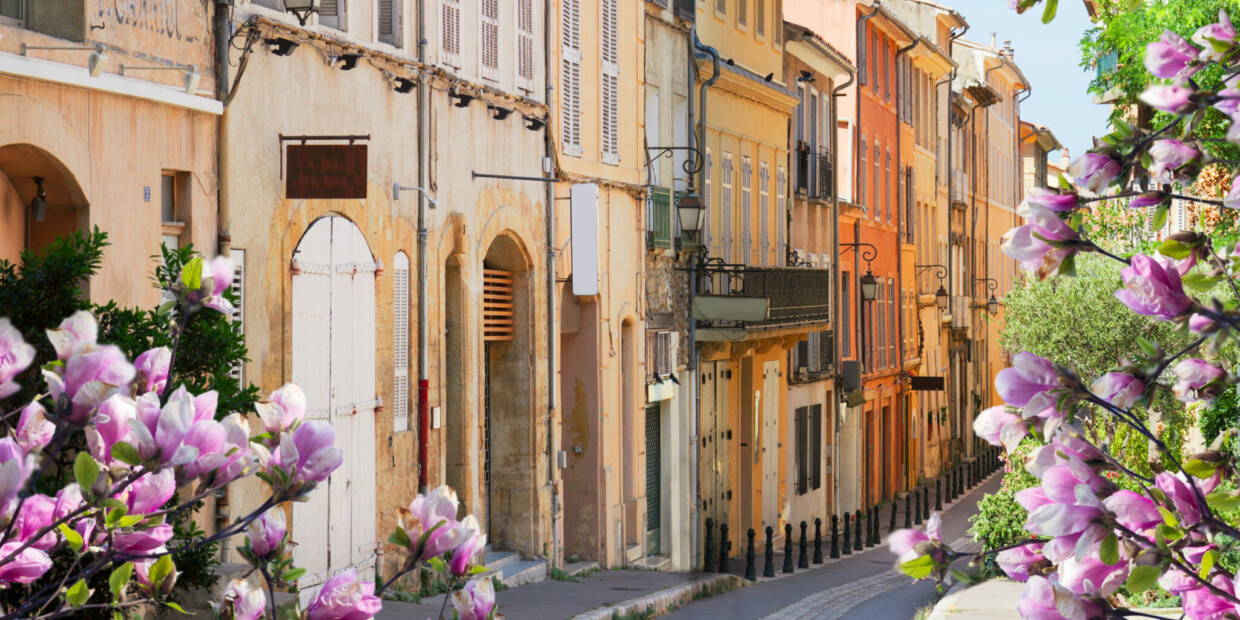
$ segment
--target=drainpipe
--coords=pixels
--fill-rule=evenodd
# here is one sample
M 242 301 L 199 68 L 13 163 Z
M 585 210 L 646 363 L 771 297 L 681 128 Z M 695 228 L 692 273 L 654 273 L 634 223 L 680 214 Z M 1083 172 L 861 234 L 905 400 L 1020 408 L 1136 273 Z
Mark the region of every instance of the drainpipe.
M 959 73 L 954 67 L 945 80 L 938 83 L 936 87 L 945 83 L 948 87 L 948 94 L 945 107 L 947 115 L 947 184 L 948 188 L 947 223 L 948 242 L 946 255 L 947 267 L 947 289 L 949 293 L 949 311 L 951 311 L 951 297 L 954 292 L 954 285 L 953 256 L 951 239 L 952 231 L 952 175 L 954 171 L 952 155 L 953 130 L 952 115 L 952 103 L 951 96 L 953 92 L 951 85 Z M 957 32 L 954 28 L 948 42 L 948 57 L 953 59 L 954 42 L 968 33 L 969 27 L 968 24 Z M 940 448 L 939 455 L 939 470 L 942 471 L 942 452 Z M 950 335 L 947 340 L 949 356 L 951 356 Z M 949 380 L 947 387 L 949 394 L 951 389 Z M 942 335 L 941 322 L 939 328 L 940 337 Z M 949 361 L 949 376 L 952 367 Z
M 562 557 L 560 529 L 560 480 L 558 464 L 559 444 L 556 429 L 558 402 L 557 363 L 558 359 L 557 298 L 555 230 L 555 183 L 546 183 L 545 231 L 547 259 L 546 272 L 547 302 L 547 344 L 548 400 L 547 423 L 548 467 L 548 483 L 551 487 L 552 545 L 551 566 L 562 567 Z M 544 127 L 546 162 L 553 164 L 544 173 L 555 174 L 555 146 L 551 120 L 552 81 L 551 38 L 551 0 L 544 2 L 545 100 L 547 111 Z
M 856 30 L 857 60 L 866 57 L 866 63 L 858 62 L 858 72 L 863 75 L 869 71 L 869 64 L 876 61 L 865 56 L 865 28 L 866 22 L 877 16 L 881 8 L 880 1 L 874 0 L 872 12 L 857 19 Z M 863 337 L 864 331 L 864 303 L 859 286 L 855 289 L 857 325 L 856 343 L 857 347 L 857 359 L 863 363 L 870 361 L 864 356 L 865 350 Z M 868 503 L 868 482 L 865 478 L 865 468 L 862 468 L 862 478 L 857 492 L 859 502 Z M 864 463 L 865 458 L 864 451 L 868 430 L 864 418 L 860 423 L 860 434 L 862 438 L 862 449 L 858 450 Z M 858 86 L 856 100 L 856 109 L 857 129 L 861 129 L 861 92 Z M 859 274 L 861 259 L 861 249 L 858 245 L 854 250 L 854 274 Z M 858 220 L 854 226 L 854 243 L 860 243 L 860 224 Z M 861 180 L 866 171 L 858 170 L 854 187 L 861 188 Z M 863 206 L 863 211 L 868 214 L 868 210 Z M 859 194 L 859 199 L 864 197 Z
M 906 202 L 904 212 L 897 212 L 897 231 L 903 230 L 907 233 L 909 222 L 905 221 L 908 208 L 907 196 L 914 191 L 907 183 L 912 180 L 904 172 L 901 157 L 902 130 L 900 126 L 899 109 L 898 107 L 897 120 L 896 145 L 897 178 L 904 174 L 905 182 L 905 196 Z M 903 293 L 902 251 L 901 244 L 905 242 L 898 231 L 897 246 L 897 278 L 901 286 L 897 288 Z M 923 38 L 919 36 L 910 44 L 902 48 L 897 49 L 895 60 L 898 76 L 900 58 L 915 48 L 922 42 Z M 898 365 L 902 375 L 904 368 L 904 361 L 906 354 L 903 338 L 898 338 Z M 908 464 L 907 460 L 908 448 L 907 423 L 903 423 L 905 435 L 905 460 L 902 474 L 907 472 Z M 897 107 L 900 103 L 901 95 L 898 91 L 901 83 L 897 76 Z M 905 420 L 909 412 L 905 411 L 898 419 Z M 899 315 L 902 322 L 905 316 L 902 310 Z M 903 405 L 902 398 L 898 404 Z M 892 492 L 895 498 L 895 488 Z
M 832 103 L 831 107 L 832 119 L 831 145 L 832 163 L 835 172 L 832 176 L 832 203 L 835 207 L 832 222 L 832 281 L 836 283 L 832 288 L 833 303 L 831 308 L 840 308 L 841 301 L 839 257 L 840 250 L 839 237 L 840 228 L 839 211 L 839 172 L 838 161 L 840 156 L 838 141 L 838 106 L 835 102 L 839 98 L 845 96 L 844 90 L 852 85 L 856 79 L 856 70 L 852 69 L 846 82 L 833 88 L 831 93 Z M 839 476 L 833 476 L 832 502 L 833 512 L 838 514 L 840 508 L 838 495 L 839 483 Z M 842 365 L 841 347 L 835 346 L 833 365 L 838 370 Z M 833 424 L 834 434 L 833 446 L 839 447 L 840 441 L 840 426 L 838 422 Z M 838 399 L 839 395 L 837 390 L 836 398 L 837 402 L 833 404 L 833 412 L 838 419 L 839 412 Z M 838 465 L 838 452 L 833 452 L 833 462 Z M 842 338 L 842 328 L 837 330 Z M 852 153 L 846 155 L 851 161 Z
M 695 292 L 697 256 L 690 256 L 689 289 L 689 367 L 691 377 L 694 381 L 693 413 L 690 417 L 691 427 L 692 457 L 690 461 L 692 494 L 694 498 L 691 521 L 692 567 L 701 566 L 698 550 L 698 541 L 700 536 L 701 500 L 700 475 L 700 418 L 701 406 L 699 370 L 699 354 L 696 343 L 696 325 L 691 313 Z M 696 72 L 697 49 L 712 59 L 713 72 L 711 77 L 703 81 L 699 88 L 699 126 L 692 129 L 696 136 L 696 142 L 705 158 L 706 90 L 720 78 L 720 56 L 715 48 L 703 44 L 698 40 L 695 25 L 690 32 L 690 78 L 689 90 L 692 94 Z M 705 190 L 705 165 L 699 172 L 699 186 Z M 699 231 L 699 243 L 704 241 L 705 231 Z
M 228 257 L 231 253 L 230 216 L 226 192 L 225 173 L 227 166 L 227 110 L 217 118 L 217 233 L 218 255 Z M 216 51 L 216 98 L 221 101 L 226 100 L 229 87 L 228 69 L 231 29 L 229 19 L 230 0 L 214 0 L 214 35 Z M 229 521 L 229 500 L 228 487 L 224 486 L 216 500 L 217 528 L 224 529 Z M 220 544 L 219 557 L 221 563 L 230 563 L 230 539 L 224 539 Z
M 425 218 L 425 211 L 427 195 L 425 190 L 418 192 L 417 245 L 418 291 L 417 341 L 418 363 L 418 473 L 419 492 L 425 494 L 429 492 L 429 422 L 428 407 L 429 385 L 428 369 L 429 351 L 428 321 L 427 317 L 429 304 L 428 295 L 427 256 L 428 234 Z M 429 189 L 429 133 L 431 129 L 429 115 L 429 86 L 423 82 L 417 90 L 418 104 L 418 131 L 417 138 L 418 160 L 418 186 Z M 418 30 L 418 61 L 425 66 L 427 42 L 425 28 L 425 0 L 417 0 Z

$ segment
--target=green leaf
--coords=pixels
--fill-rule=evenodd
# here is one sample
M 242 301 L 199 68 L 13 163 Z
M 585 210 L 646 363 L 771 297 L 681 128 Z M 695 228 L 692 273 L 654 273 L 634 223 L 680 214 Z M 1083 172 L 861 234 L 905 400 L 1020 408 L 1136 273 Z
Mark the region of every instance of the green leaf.
M 1199 272 L 1193 271 L 1181 277 L 1182 283 L 1197 292 L 1202 293 L 1207 293 L 1217 285 L 1222 279 L 1221 277 L 1209 277 Z
M 441 557 L 437 556 L 428 560 L 428 564 L 437 572 L 442 573 L 446 573 L 448 568 L 446 564 Z
M 1163 518 L 1165 524 L 1173 528 L 1179 526 L 1178 518 L 1171 511 L 1161 506 L 1156 507 Z
M 1169 209 L 1169 205 L 1164 204 L 1160 204 L 1154 211 L 1152 218 L 1151 229 L 1156 231 L 1162 229 L 1165 225 L 1167 220 Z
M 1159 245 L 1157 249 L 1160 254 L 1177 260 L 1186 258 L 1192 253 L 1192 248 L 1174 239 L 1167 239 Z
M 952 569 L 951 573 L 954 578 L 962 583 L 968 584 L 972 582 L 972 578 L 968 575 L 961 571 L 957 569 Z
M 109 586 L 114 600 L 119 599 L 122 593 L 132 578 L 134 567 L 133 562 L 128 562 L 115 569 L 109 577 Z
M 1069 219 L 1069 225 L 1073 230 L 1080 231 L 1083 222 L 1084 214 L 1078 211 L 1078 212 L 1072 214 Z
M 138 465 L 141 461 L 140 455 L 134 446 L 126 442 L 118 442 L 112 446 L 111 454 L 113 458 L 129 465 L 134 466 Z
M 287 582 L 294 582 L 306 573 L 306 569 L 302 568 L 293 568 L 283 573 L 282 579 Z
M 126 515 L 128 509 L 123 507 L 121 508 L 114 508 L 108 511 L 105 520 L 105 526 L 110 529 L 116 527 L 117 522 Z
M 188 614 L 180 605 L 174 602 L 164 601 L 163 604 L 168 607 L 182 614 Z
M 931 573 L 934 567 L 934 560 L 928 555 L 924 555 L 904 563 L 900 567 L 901 572 L 916 580 L 922 579 L 928 577 Z
M 1119 562 L 1118 545 L 1118 539 L 1114 532 L 1110 532 L 1103 540 L 1100 547 L 1100 558 L 1103 563 L 1113 566 Z
M 142 522 L 146 517 L 143 515 L 127 515 L 120 518 L 117 522 L 117 527 L 124 528 L 132 527 L 137 524 Z
M 183 266 L 180 276 L 181 281 L 187 290 L 195 291 L 202 287 L 202 277 L 204 262 L 201 257 L 195 257 Z
M 84 544 L 84 541 L 80 534 L 64 523 L 60 523 L 58 528 L 67 543 L 73 551 L 80 553 Z
M 1220 553 L 1215 549 L 1210 549 L 1202 557 L 1199 576 L 1202 580 L 1206 580 L 1209 574 L 1211 569 L 1216 563 Z
M 148 578 L 152 586 L 152 591 L 159 591 L 162 583 L 172 572 L 175 567 L 170 555 L 165 555 L 157 560 L 150 568 L 148 574 Z
M 1240 508 L 1240 497 L 1228 492 L 1217 491 L 1206 496 L 1206 501 L 1210 508 L 1226 512 Z
M 1157 345 L 1146 339 L 1138 336 L 1136 341 L 1143 354 L 1148 358 L 1155 358 L 1159 357 Z
M 77 457 L 74 464 L 74 473 L 76 481 L 84 493 L 88 491 L 95 483 L 98 479 L 100 471 L 99 465 L 91 456 L 88 452 L 84 451 L 78 453 Z
M 469 575 L 475 575 L 487 572 L 488 569 L 484 566 L 480 565 L 475 565 L 470 568 Z
M 388 542 L 406 549 L 412 549 L 412 542 L 406 531 L 401 526 L 397 525 L 394 531 L 389 535 Z
M 1156 528 L 1156 534 L 1161 536 L 1166 541 L 1173 541 L 1178 540 L 1184 536 L 1184 534 L 1180 529 L 1165 524 L 1159 524 Z
M 1042 17 L 1042 23 L 1047 24 L 1054 20 L 1056 15 L 1058 0 L 1046 0 L 1046 2 Z
M 1199 459 L 1190 459 L 1183 465 L 1184 471 L 1200 479 L 1205 479 L 1211 477 L 1214 473 L 1217 467 L 1217 463 L 1208 463 Z
M 102 506 L 112 509 L 121 509 L 123 515 L 128 509 L 127 503 L 115 498 L 108 498 L 101 501 Z
M 1064 259 L 1058 271 L 1059 275 L 1071 277 L 1075 277 L 1077 274 L 1075 263 L 1076 263 L 1076 254 L 1068 254 Z
M 66 591 L 66 601 L 74 608 L 80 607 L 87 602 L 92 593 L 87 586 L 85 580 L 80 579 Z
M 1160 568 L 1156 566 L 1148 566 L 1140 565 L 1134 567 L 1130 573 L 1125 585 L 1128 591 L 1133 594 L 1137 594 L 1145 591 L 1152 587 L 1157 581 L 1161 574 Z

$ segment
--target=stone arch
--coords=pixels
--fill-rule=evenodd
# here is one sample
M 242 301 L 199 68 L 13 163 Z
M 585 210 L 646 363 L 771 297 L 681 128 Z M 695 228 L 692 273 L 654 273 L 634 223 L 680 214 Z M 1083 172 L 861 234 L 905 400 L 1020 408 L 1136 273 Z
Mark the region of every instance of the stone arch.
M 61 158 L 39 145 L 28 142 L 14 142 L 0 146 L 0 259 L 15 260 L 21 250 L 42 248 L 58 237 L 68 236 L 75 231 L 86 231 L 89 226 L 89 200 L 77 176 Z M 39 193 L 40 182 L 47 207 L 32 212 L 32 202 Z

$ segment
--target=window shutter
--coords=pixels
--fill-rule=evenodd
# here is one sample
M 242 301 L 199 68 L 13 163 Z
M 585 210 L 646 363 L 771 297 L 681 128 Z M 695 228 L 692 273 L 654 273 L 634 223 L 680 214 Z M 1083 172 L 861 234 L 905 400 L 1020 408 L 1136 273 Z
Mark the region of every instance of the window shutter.
M 499 80 L 499 0 L 480 0 L 480 35 L 479 72 L 481 77 L 492 80 Z
M 858 202 L 864 212 L 867 208 L 866 182 L 868 157 L 867 158 L 868 148 L 865 135 L 862 133 L 860 147 L 860 162 L 858 178 L 859 183 L 858 194 Z
M 750 156 L 743 156 L 741 170 L 741 234 L 741 263 L 747 265 L 752 264 L 752 215 L 751 211 L 752 201 L 752 165 Z
M 460 0 L 441 0 L 441 51 L 442 55 L 441 62 L 446 65 L 456 68 L 461 68 L 460 37 L 461 8 Z
M 237 249 L 232 249 L 230 256 L 234 271 L 230 289 L 237 299 L 231 314 L 231 320 L 238 326 L 238 331 L 244 336 L 245 329 L 244 320 L 245 298 L 245 285 L 244 281 L 245 269 L 245 250 Z M 244 370 L 242 362 L 238 362 L 230 372 L 230 377 L 236 380 L 241 388 L 244 388 Z
M 405 253 L 398 252 L 394 261 L 393 296 L 393 329 L 394 363 L 393 398 L 394 432 L 409 431 L 409 345 L 410 341 L 409 330 L 410 280 L 409 259 Z
M 561 0 L 561 33 L 562 57 L 561 78 L 562 84 L 560 96 L 561 100 L 561 113 L 560 118 L 563 150 L 566 155 L 580 156 L 582 152 L 581 139 L 581 67 L 582 57 L 580 41 L 580 0 Z
M 509 341 L 513 339 L 514 321 L 513 272 L 484 268 L 483 273 L 483 342 L 498 341 Z
M 733 211 L 732 180 L 733 175 L 732 164 L 732 154 L 725 151 L 723 155 L 722 168 L 722 187 L 721 191 L 722 213 L 721 231 L 722 257 L 725 262 L 732 262 L 732 215 Z
M 809 430 L 809 444 L 811 449 L 809 454 L 810 466 L 810 483 L 812 489 L 816 490 L 822 487 L 822 472 L 823 422 L 822 405 L 816 404 L 810 407 L 809 415 L 810 419 Z
M 705 218 L 703 224 L 703 244 L 709 249 L 714 250 L 711 245 L 712 239 L 712 230 L 711 226 L 712 210 L 712 176 L 713 170 L 712 153 L 711 149 L 708 145 L 705 149 L 704 192 Z
M 808 457 L 808 430 L 807 425 L 808 407 L 801 407 L 796 410 L 795 415 L 796 457 L 796 491 L 798 495 L 804 495 L 807 491 Z
M 781 165 L 777 169 L 776 206 L 775 220 L 776 224 L 776 255 L 774 264 L 778 266 L 784 265 L 786 258 L 786 249 L 787 245 L 785 236 L 786 218 L 787 173 L 785 166 Z
M 534 88 L 534 17 L 533 0 L 517 0 L 517 73 L 516 80 L 518 88 L 533 92 Z
M 617 0 L 601 0 L 601 78 L 602 87 L 601 106 L 601 154 L 603 163 L 615 165 L 620 163 L 619 150 L 619 113 L 618 109 L 619 93 L 618 20 Z
M 399 47 L 401 43 L 400 30 L 400 8 L 401 0 L 378 0 L 378 32 L 380 41 Z
M 859 85 L 866 85 L 868 80 L 867 63 L 868 62 L 866 38 L 862 37 L 857 42 L 857 77 Z M 866 27 L 867 32 L 869 27 Z
M 887 301 L 888 309 L 888 358 L 890 366 L 894 366 L 899 362 L 897 353 L 898 333 L 897 296 L 894 279 L 889 280 Z
M 320 0 L 318 12 L 318 21 L 320 25 L 340 30 L 344 29 L 344 0 Z
M 769 203 L 770 183 L 769 164 L 762 161 L 760 165 L 759 188 L 760 195 L 759 208 L 759 218 L 760 258 L 757 264 L 764 266 L 769 265 L 769 236 L 770 222 Z M 779 227 L 780 222 L 776 221 Z

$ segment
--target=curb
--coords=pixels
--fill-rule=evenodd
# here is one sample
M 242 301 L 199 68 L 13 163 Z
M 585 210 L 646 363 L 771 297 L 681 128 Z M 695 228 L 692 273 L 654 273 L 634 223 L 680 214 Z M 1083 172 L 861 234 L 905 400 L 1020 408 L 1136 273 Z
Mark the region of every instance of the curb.
M 712 596 L 747 585 L 742 578 L 732 574 L 717 574 L 706 578 L 685 583 L 657 591 L 647 595 L 628 600 L 573 616 L 573 620 L 610 620 L 618 616 L 647 614 L 651 617 L 661 615 L 684 604 L 697 599 L 699 595 Z
M 927 620 L 943 620 L 947 618 L 950 611 L 954 609 L 956 601 L 969 586 L 969 585 L 962 582 L 957 582 L 940 601 L 936 604 L 927 618 Z

